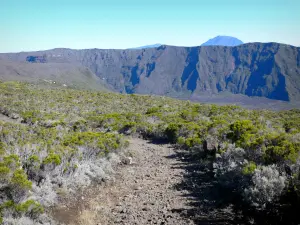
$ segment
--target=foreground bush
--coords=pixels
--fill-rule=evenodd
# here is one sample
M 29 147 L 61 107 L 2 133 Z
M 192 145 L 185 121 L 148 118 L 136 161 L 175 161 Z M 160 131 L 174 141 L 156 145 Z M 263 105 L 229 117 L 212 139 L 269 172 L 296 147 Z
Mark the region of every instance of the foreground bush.
M 266 204 L 271 203 L 279 198 L 282 194 L 287 184 L 287 178 L 284 174 L 280 174 L 279 169 L 274 165 L 269 166 L 263 166 L 255 170 L 252 177 L 251 184 L 248 188 L 245 188 L 244 193 L 245 198 L 249 202 L 254 206 L 261 209 L 265 208 Z

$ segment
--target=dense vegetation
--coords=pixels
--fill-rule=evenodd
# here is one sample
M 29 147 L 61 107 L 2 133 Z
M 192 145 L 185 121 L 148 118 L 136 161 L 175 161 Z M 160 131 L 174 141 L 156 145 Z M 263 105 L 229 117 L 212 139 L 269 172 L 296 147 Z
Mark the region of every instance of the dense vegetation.
M 247 110 L 237 106 L 222 106 L 199 104 L 162 97 L 127 95 L 68 89 L 41 89 L 33 85 L 14 82 L 0 83 L 0 113 L 8 117 L 12 121 L 0 122 L 0 220 L 9 221 L 10 218 L 27 217 L 37 221 L 43 213 L 43 207 L 55 204 L 59 195 L 89 184 L 94 181 L 99 182 L 105 178 L 105 172 L 110 166 L 102 167 L 114 157 L 114 152 L 127 146 L 124 135 L 138 135 L 144 138 L 166 140 L 197 154 L 202 159 L 210 160 L 216 181 L 220 187 L 228 190 L 246 206 L 256 211 L 266 211 L 283 206 L 293 208 L 298 207 L 300 202 L 300 110 L 275 112 L 263 110 Z

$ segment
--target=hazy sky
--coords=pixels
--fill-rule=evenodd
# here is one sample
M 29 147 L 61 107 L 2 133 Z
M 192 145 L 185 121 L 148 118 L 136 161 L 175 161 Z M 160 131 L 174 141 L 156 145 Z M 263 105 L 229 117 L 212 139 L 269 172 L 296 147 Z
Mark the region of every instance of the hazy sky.
M 194 46 L 199 45 L 211 38 L 218 35 L 227 35 L 236 37 L 245 42 L 280 42 L 300 46 L 300 0 L 179 0 L 108 0 L 104 1 L 98 0 L 0 0 L 0 52 L 9 52 L 39 50 L 62 47 L 79 49 L 86 48 L 126 48 L 158 43 L 182 46 Z

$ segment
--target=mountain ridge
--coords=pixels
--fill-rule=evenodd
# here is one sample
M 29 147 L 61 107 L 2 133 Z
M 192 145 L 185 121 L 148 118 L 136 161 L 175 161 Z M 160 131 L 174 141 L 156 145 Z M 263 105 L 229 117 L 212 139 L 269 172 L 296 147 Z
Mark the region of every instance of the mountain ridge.
M 233 94 L 243 94 L 249 96 L 256 96 L 285 101 L 300 101 L 300 48 L 288 45 L 275 43 L 261 43 L 255 42 L 234 47 L 222 46 L 210 46 L 180 47 L 164 45 L 157 48 L 126 50 L 104 49 L 86 49 L 82 50 L 62 49 L 54 49 L 44 51 L 0 54 L 0 58 L 16 62 L 25 62 L 28 56 L 38 56 L 47 55 L 46 63 L 64 63 L 82 66 L 88 68 L 98 77 L 103 80 L 117 92 L 145 94 L 167 95 L 180 97 L 185 96 L 197 95 L 201 96 L 221 93 L 226 90 Z
M 72 48 L 54 47 L 56 48 L 45 49 L 28 51 L 24 51 L 8 52 L 0 52 L 0 55 L 13 54 L 20 54 L 37 53 L 41 53 L 49 51 L 68 50 L 76 51 L 89 50 L 115 50 L 119 51 L 130 50 L 141 50 L 143 49 L 133 48 L 125 48 L 127 49 L 121 48 L 88 48 L 78 49 Z M 284 43 L 271 41 L 269 42 L 264 42 L 255 41 L 251 42 L 244 43 L 241 45 L 262 44 L 273 44 L 284 45 L 293 47 L 298 48 L 300 48 L 300 46 Z M 172 47 L 185 48 L 204 47 L 214 47 L 212 46 L 204 46 L 200 45 L 184 46 L 166 44 L 162 44 L 158 47 L 165 46 Z M 238 47 L 236 46 L 220 46 L 223 47 Z

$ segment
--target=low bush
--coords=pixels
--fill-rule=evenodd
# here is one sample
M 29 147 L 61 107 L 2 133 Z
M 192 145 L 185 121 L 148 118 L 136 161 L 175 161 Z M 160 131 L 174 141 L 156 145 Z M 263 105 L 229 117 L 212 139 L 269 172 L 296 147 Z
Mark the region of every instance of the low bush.
M 279 170 L 274 164 L 269 166 L 262 166 L 254 170 L 254 173 L 251 180 L 251 184 L 244 190 L 244 195 L 246 200 L 252 205 L 260 209 L 264 209 L 268 203 L 271 203 L 279 199 L 283 192 L 286 186 L 287 178 L 284 174 L 280 174 Z

